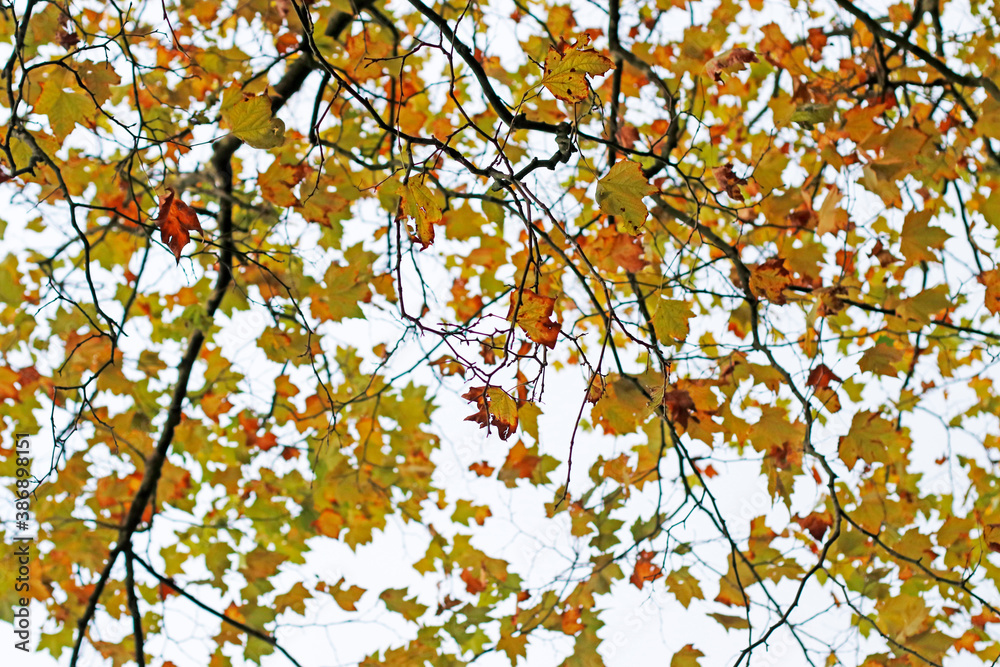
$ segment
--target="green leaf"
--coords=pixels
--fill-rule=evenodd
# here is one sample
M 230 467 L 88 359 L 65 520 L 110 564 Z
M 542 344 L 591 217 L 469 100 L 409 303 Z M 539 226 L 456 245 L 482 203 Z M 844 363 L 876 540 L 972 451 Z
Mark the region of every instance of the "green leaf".
M 284 142 L 285 125 L 282 120 L 273 116 L 271 99 L 266 95 L 245 95 L 228 108 L 222 111 L 222 119 L 230 129 L 232 134 L 254 148 L 267 149 L 281 146 Z
M 656 188 L 649 184 L 639 164 L 633 161 L 625 160 L 615 164 L 606 176 L 599 181 L 597 187 L 597 200 L 601 210 L 606 215 L 615 217 L 627 233 L 636 235 L 643 226 L 648 215 L 648 209 L 643 201 L 644 197 L 656 192 Z

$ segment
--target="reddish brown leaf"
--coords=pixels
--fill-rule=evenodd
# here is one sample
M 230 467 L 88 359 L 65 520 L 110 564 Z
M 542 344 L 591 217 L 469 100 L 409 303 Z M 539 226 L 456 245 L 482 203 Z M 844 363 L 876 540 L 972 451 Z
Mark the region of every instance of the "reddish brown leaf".
M 671 419 L 683 428 L 686 429 L 688 425 L 691 412 L 695 410 L 695 405 L 688 391 L 681 389 L 664 392 L 663 405 L 670 410 Z
M 480 569 L 478 577 L 470 567 L 461 572 L 460 577 L 465 584 L 467 592 L 471 594 L 477 594 L 485 590 L 487 585 L 487 576 L 485 570 Z
M 817 541 L 821 540 L 827 530 L 832 524 L 832 519 L 828 513 L 818 513 L 814 512 L 804 517 L 798 517 L 794 519 L 802 529 L 807 531 Z
M 720 167 L 716 167 L 712 169 L 714 177 L 722 190 L 731 198 L 735 200 L 743 200 L 743 195 L 739 186 L 743 185 L 747 185 L 748 181 L 744 178 L 737 177 L 730 162 Z
M 743 69 L 745 64 L 759 62 L 757 54 L 746 48 L 738 47 L 717 56 L 712 59 L 706 64 L 705 69 L 706 73 L 717 82 L 721 83 L 723 81 L 722 74 L 731 74 Z
M 162 242 L 170 248 L 178 263 L 182 250 L 190 240 L 190 231 L 203 232 L 196 213 L 192 208 L 177 197 L 173 188 L 168 188 L 166 196 L 161 198 L 157 223 L 160 228 Z
M 807 380 L 806 385 L 819 389 L 824 389 L 828 387 L 831 381 L 842 382 L 841 378 L 836 375 L 824 364 L 820 364 L 811 370 Z

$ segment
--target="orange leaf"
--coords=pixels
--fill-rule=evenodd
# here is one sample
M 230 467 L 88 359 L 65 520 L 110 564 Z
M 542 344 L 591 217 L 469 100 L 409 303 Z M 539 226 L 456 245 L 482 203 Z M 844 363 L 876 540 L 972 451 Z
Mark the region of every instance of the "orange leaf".
M 650 561 L 655 556 L 655 552 L 651 551 L 640 551 L 630 582 L 641 590 L 645 582 L 651 582 L 662 576 L 662 571 L 660 567 Z
M 161 198 L 157 223 L 160 228 L 162 242 L 172 250 L 178 264 L 182 250 L 190 240 L 190 231 L 195 230 L 201 233 L 203 232 L 196 213 L 191 207 L 178 198 L 173 188 L 168 188 L 166 196 Z
M 467 568 L 461 573 L 460 577 L 465 584 L 467 592 L 471 594 L 478 594 L 486 589 L 487 579 L 485 570 L 480 569 L 479 576 L 474 575 L 472 568 Z
M 512 292 L 510 299 L 511 303 L 506 319 L 511 322 L 516 318 L 517 323 L 533 342 L 542 344 L 549 348 L 553 348 L 561 328 L 561 324 L 551 319 L 554 308 L 555 299 L 539 295 L 528 289 Z
M 495 469 L 486 462 L 484 461 L 474 463 L 469 466 L 469 470 L 482 477 L 487 477 L 491 476 Z

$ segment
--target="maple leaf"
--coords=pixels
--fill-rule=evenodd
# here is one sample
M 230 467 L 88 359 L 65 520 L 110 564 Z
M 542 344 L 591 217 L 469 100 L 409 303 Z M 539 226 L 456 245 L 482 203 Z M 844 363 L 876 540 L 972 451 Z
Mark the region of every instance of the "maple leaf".
M 985 526 L 983 532 L 983 537 L 990 551 L 1000 553 L 1000 523 L 990 523 Z
M 993 269 L 982 273 L 977 278 L 978 282 L 986 287 L 985 292 L 985 307 L 994 315 L 1000 313 L 1000 269 Z
M 807 531 L 814 539 L 818 541 L 822 539 L 828 528 L 832 526 L 833 521 L 831 516 L 827 512 L 821 513 L 814 512 L 804 517 L 798 517 L 794 519 L 802 529 Z
M 182 250 L 190 240 L 190 231 L 197 231 L 203 233 L 197 214 L 191 207 L 176 197 L 176 193 L 173 188 L 168 188 L 166 196 L 161 196 L 157 224 L 161 231 L 161 240 L 173 253 L 178 264 Z
M 401 199 L 400 208 L 409 218 L 415 221 L 416 232 L 415 237 L 424 250 L 433 243 L 435 235 L 433 225 L 441 222 L 443 215 L 432 193 L 425 183 L 425 178 L 421 176 L 410 180 L 401 190 Z
M 495 427 L 500 438 L 505 441 L 516 430 L 518 423 L 518 412 L 516 403 L 508 394 L 498 387 L 482 387 L 474 387 L 461 397 L 470 401 L 475 402 L 478 408 L 477 412 L 465 418 L 465 421 L 474 421 L 480 424 L 480 428 Z
M 941 249 L 951 236 L 943 229 L 929 225 L 934 213 L 930 211 L 921 211 L 908 214 L 903 226 L 900 239 L 900 249 L 903 255 L 909 263 L 917 263 L 923 261 L 936 261 L 935 249 Z
M 664 393 L 663 400 L 663 405 L 669 409 L 672 421 L 678 424 L 681 428 L 686 429 L 692 412 L 696 407 L 694 402 L 689 392 L 683 389 L 676 389 Z
M 776 256 L 758 265 L 750 267 L 751 273 L 750 285 L 754 294 L 767 299 L 778 306 L 787 303 L 783 291 L 792 284 L 791 274 L 785 266 L 785 259 Z
M 569 635 L 573 635 L 584 629 L 584 625 L 581 621 L 581 607 L 573 607 L 564 611 L 560 616 L 560 627 L 563 633 Z
M 589 95 L 587 76 L 601 76 L 615 65 L 610 59 L 590 48 L 575 45 L 560 50 L 550 45 L 545 61 L 544 73 L 541 84 L 560 100 L 571 103 L 582 101 Z
M 670 667 L 699 667 L 699 658 L 704 657 L 704 653 L 693 647 L 693 644 L 687 644 L 681 650 L 674 654 L 671 660 Z
M 836 375 L 824 364 L 819 364 L 810 371 L 806 385 L 820 389 L 826 389 L 831 381 L 842 382 L 841 378 Z
M 488 580 L 485 570 L 480 567 L 479 574 L 475 574 L 472 568 L 467 568 L 461 572 L 460 577 L 465 584 L 467 592 L 471 594 L 477 594 L 486 590 Z
M 280 146 L 284 143 L 285 125 L 283 120 L 273 116 L 271 99 L 266 94 L 256 95 L 242 93 L 241 98 L 226 107 L 225 103 L 221 114 L 224 122 L 235 136 L 254 148 L 267 149 Z
M 586 401 L 590 403 L 596 404 L 603 396 L 606 390 L 606 383 L 603 375 L 596 372 L 592 374 L 592 375 L 587 387 Z
M 642 198 L 658 191 L 646 179 L 639 164 L 628 160 L 617 162 L 605 177 L 599 180 L 596 193 L 597 201 L 602 212 L 610 217 L 615 217 L 627 233 L 635 236 L 643 226 L 648 215 L 648 210 Z
M 880 340 L 875 346 L 865 351 L 858 363 L 859 369 L 864 372 L 872 372 L 879 375 L 896 376 L 899 371 L 896 366 L 903 358 L 903 353 L 891 344 Z
M 728 163 L 720 167 L 716 167 L 712 169 L 713 174 L 722 191 L 726 193 L 731 198 L 735 200 L 743 200 L 743 195 L 739 186 L 748 184 L 747 179 L 738 177 L 734 174 L 732 163 Z
M 661 568 L 657 565 L 651 562 L 656 553 L 652 551 L 640 551 L 632 574 L 629 580 L 631 583 L 641 590 L 646 582 L 651 582 L 663 576 Z
M 720 83 L 723 81 L 722 74 L 732 74 L 741 70 L 748 64 L 759 62 L 757 54 L 750 50 L 742 47 L 737 47 L 722 54 L 708 61 L 705 66 L 705 72 L 711 78 Z
M 506 317 L 507 321 L 515 321 L 532 341 L 544 345 L 550 349 L 554 347 L 562 325 L 551 319 L 554 309 L 555 299 L 539 295 L 529 289 L 511 292 L 509 309 Z

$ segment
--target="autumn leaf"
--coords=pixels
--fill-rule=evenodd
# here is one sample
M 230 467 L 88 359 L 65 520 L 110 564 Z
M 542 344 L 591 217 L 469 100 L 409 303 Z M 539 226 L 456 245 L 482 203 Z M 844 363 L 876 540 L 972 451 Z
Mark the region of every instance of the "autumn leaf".
M 865 351 L 858 363 L 859 369 L 864 372 L 871 372 L 879 375 L 896 376 L 899 371 L 896 366 L 903 358 L 903 353 L 889 343 L 878 341 L 876 345 Z
M 465 418 L 465 421 L 474 421 L 480 424 L 481 428 L 495 427 L 500 438 L 505 441 L 518 427 L 518 411 L 516 403 L 508 394 L 498 387 L 472 387 L 463 397 L 467 400 L 475 402 L 478 408 L 477 412 Z
M 477 575 L 472 568 L 467 568 L 460 573 L 461 580 L 465 583 L 465 587 L 467 592 L 474 595 L 485 591 L 487 587 L 487 578 L 485 570 L 480 567 Z
M 699 667 L 699 658 L 704 657 L 704 653 L 696 648 L 691 644 L 687 644 L 671 657 L 670 667 Z
M 664 393 L 663 400 L 663 405 L 669 409 L 671 418 L 676 423 L 683 429 L 687 428 L 689 419 L 696 407 L 692 398 L 689 392 L 683 389 L 675 389 Z
M 736 176 L 732 164 L 728 163 L 720 167 L 716 167 L 712 169 L 713 175 L 721 190 L 727 194 L 731 199 L 742 201 L 743 195 L 739 186 L 748 184 L 747 179 Z
M 425 177 L 412 178 L 401 190 L 401 209 L 409 218 L 415 222 L 416 232 L 415 237 L 423 249 L 433 244 L 435 234 L 433 226 L 442 221 L 442 212 L 437 203 L 433 194 L 425 183 Z
M 900 242 L 900 249 L 908 263 L 916 263 L 922 261 L 936 261 L 935 249 L 940 249 L 951 236 L 943 229 L 929 225 L 933 216 L 930 211 L 909 213 L 903 225 Z
M 560 616 L 560 627 L 563 633 L 569 635 L 573 635 L 584 629 L 584 625 L 581 621 L 581 607 L 575 607 L 565 610 Z
M 629 581 L 634 585 L 641 590 L 646 582 L 651 582 L 663 576 L 661 568 L 652 562 L 652 558 L 657 554 L 652 551 L 640 551 L 632 574 Z
M 235 103 L 222 110 L 222 117 L 224 122 L 235 136 L 254 148 L 267 149 L 281 146 L 285 140 L 285 123 L 280 119 L 273 116 L 271 99 L 266 95 L 252 95 L 244 94 Z
M 1000 313 L 1000 269 L 994 269 L 981 273 L 976 280 L 985 286 L 985 305 L 988 311 L 995 315 Z
M 785 265 L 785 259 L 776 256 L 756 266 L 749 267 L 751 271 L 750 285 L 754 294 L 763 297 L 777 305 L 786 304 L 786 298 L 784 292 L 792 283 L 792 277 Z
M 841 378 L 835 374 L 824 364 L 820 364 L 811 369 L 805 385 L 820 389 L 824 389 L 828 387 L 831 381 L 838 382 L 842 382 Z
M 656 192 L 656 188 L 649 184 L 638 163 L 628 160 L 617 162 L 605 177 L 599 180 L 596 195 L 601 211 L 610 217 L 615 217 L 627 233 L 635 236 L 643 226 L 648 214 L 648 209 L 643 201 L 644 197 Z
M 589 48 L 574 45 L 561 50 L 551 45 L 546 56 L 544 73 L 541 84 L 559 99 L 569 103 L 580 102 L 589 95 L 587 76 L 597 76 L 603 74 L 613 67 L 613 62 L 608 58 Z
M 705 66 L 705 73 L 711 78 L 720 83 L 723 81 L 722 74 L 732 74 L 745 68 L 746 64 L 759 62 L 757 55 L 751 50 L 741 47 L 737 47 L 722 54 L 708 61 Z
M 1000 523 L 992 523 L 986 525 L 983 531 L 983 537 L 990 551 L 1000 553 Z
M 473 472 L 478 476 L 483 477 L 489 477 L 494 473 L 494 468 L 490 466 L 484 461 L 471 464 L 470 463 L 469 470 Z
M 161 196 L 157 224 L 161 231 L 161 240 L 173 253 L 178 264 L 183 249 L 190 240 L 190 232 L 195 231 L 203 233 L 197 214 L 192 208 L 177 197 L 175 191 L 169 187 L 165 196 Z
M 814 512 L 804 517 L 797 517 L 795 520 L 801 528 L 809 533 L 817 541 L 822 540 L 825 533 L 832 526 L 833 520 L 829 513 L 820 513 Z
M 532 341 L 544 345 L 550 349 L 554 347 L 562 326 L 551 318 L 554 311 L 555 299 L 539 295 L 529 289 L 525 288 L 511 293 L 510 298 L 510 306 L 506 317 L 507 321 L 515 321 Z

